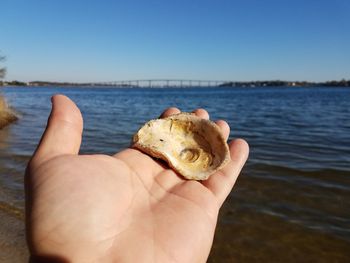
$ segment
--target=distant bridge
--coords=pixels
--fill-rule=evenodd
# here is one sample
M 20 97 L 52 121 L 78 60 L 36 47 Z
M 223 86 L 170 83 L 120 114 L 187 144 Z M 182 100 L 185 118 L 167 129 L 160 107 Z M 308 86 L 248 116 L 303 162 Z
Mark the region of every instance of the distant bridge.
M 89 83 L 89 85 L 94 86 L 104 86 L 127 87 L 148 87 L 153 88 L 162 87 L 160 88 L 167 87 L 178 87 L 182 88 L 189 87 L 217 87 L 229 81 L 215 80 L 199 80 L 177 79 L 143 79 L 141 80 L 123 80 L 117 81 L 103 82 Z

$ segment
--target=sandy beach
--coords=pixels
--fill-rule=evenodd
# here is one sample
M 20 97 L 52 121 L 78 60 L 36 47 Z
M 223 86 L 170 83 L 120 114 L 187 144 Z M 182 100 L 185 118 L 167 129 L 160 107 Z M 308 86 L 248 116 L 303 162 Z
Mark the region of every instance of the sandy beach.
M 6 205 L 6 203 L 0 202 L 0 262 L 4 263 L 21 262 L 27 262 L 28 256 L 28 252 L 26 247 L 25 236 L 25 228 L 24 224 L 23 213 L 17 209 L 12 209 L 11 206 Z M 11 122 L 16 120 L 18 118 L 10 112 L 6 102 L 4 98 L 0 95 L 0 129 L 7 125 Z M 5 195 L 7 193 L 2 193 Z
M 0 209 L 0 216 L 1 220 L 0 225 L 0 262 L 5 263 L 14 263 L 27 262 L 28 256 L 28 252 L 26 247 L 25 238 L 25 232 L 24 221 L 14 214 L 9 213 L 4 211 L 5 210 Z
M 16 115 L 15 115 L 13 111 L 8 105 L 4 97 L 0 95 L 0 129 L 13 122 L 17 120 L 18 119 Z

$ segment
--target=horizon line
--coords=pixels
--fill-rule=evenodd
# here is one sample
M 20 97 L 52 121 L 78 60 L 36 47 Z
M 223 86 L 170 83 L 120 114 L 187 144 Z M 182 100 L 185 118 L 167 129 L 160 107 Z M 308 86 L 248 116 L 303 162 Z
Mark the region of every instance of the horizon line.
M 154 78 L 152 79 L 132 79 L 124 80 L 102 81 L 89 81 L 85 82 L 81 81 L 62 81 L 42 80 L 38 80 L 24 81 L 16 79 L 10 80 L 4 79 L 0 80 L 3 83 L 12 82 L 33 83 L 37 82 L 54 83 L 60 83 L 65 84 L 63 83 L 78 84 L 99 84 L 131 82 L 150 82 L 148 81 L 155 82 L 157 81 L 162 82 L 209 82 L 232 83 L 240 83 L 263 82 L 293 82 L 319 83 L 334 82 L 339 82 L 350 81 L 350 79 L 343 78 L 339 79 L 334 79 L 321 81 L 307 80 L 294 80 L 276 79 L 254 80 L 221 80 L 199 79 L 185 79 L 177 78 L 179 79 L 173 78 L 169 79 L 163 78 Z

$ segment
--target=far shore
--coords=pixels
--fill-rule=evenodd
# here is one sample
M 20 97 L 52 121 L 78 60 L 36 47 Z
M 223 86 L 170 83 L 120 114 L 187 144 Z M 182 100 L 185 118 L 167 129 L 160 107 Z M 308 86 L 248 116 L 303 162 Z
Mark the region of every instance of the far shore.
M 35 81 L 25 82 L 16 80 L 8 81 L 0 81 L 0 86 L 10 87 L 11 86 L 26 86 L 30 87 L 37 86 L 54 86 L 63 87 L 67 86 L 72 87 L 72 86 L 81 87 L 102 87 L 131 88 L 136 88 L 159 87 L 165 88 L 170 87 L 180 87 L 184 88 L 197 87 L 270 87 L 350 87 L 350 80 L 334 80 L 321 82 L 303 81 L 268 80 L 264 81 L 234 81 L 212 80 L 200 80 L 178 79 L 150 79 L 146 80 L 131 80 L 119 81 L 97 82 L 63 82 L 41 81 Z

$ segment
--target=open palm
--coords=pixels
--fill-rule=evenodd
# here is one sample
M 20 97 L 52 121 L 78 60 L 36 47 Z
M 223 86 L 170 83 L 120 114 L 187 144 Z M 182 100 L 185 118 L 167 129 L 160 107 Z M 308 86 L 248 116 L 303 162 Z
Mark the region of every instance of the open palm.
M 82 118 L 79 110 L 71 100 L 64 96 L 58 95 L 53 97 L 53 109 L 49 119 L 47 128 L 37 150 L 28 166 L 26 175 L 27 213 L 27 238 L 31 254 L 39 258 L 54 259 L 62 262 L 205 262 L 210 251 L 214 234 L 219 208 L 229 193 L 248 155 L 248 145 L 242 140 L 236 140 L 230 143 L 231 162 L 222 170 L 213 175 L 206 181 L 202 182 L 185 180 L 164 164 L 157 161 L 135 149 L 127 149 L 112 156 L 102 155 L 78 155 L 81 141 L 82 127 Z M 225 121 L 217 121 L 224 135 L 228 138 L 229 128 Z M 163 112 L 163 117 L 180 112 L 175 107 Z M 208 118 L 207 111 L 197 109 L 196 114 L 201 117 Z

